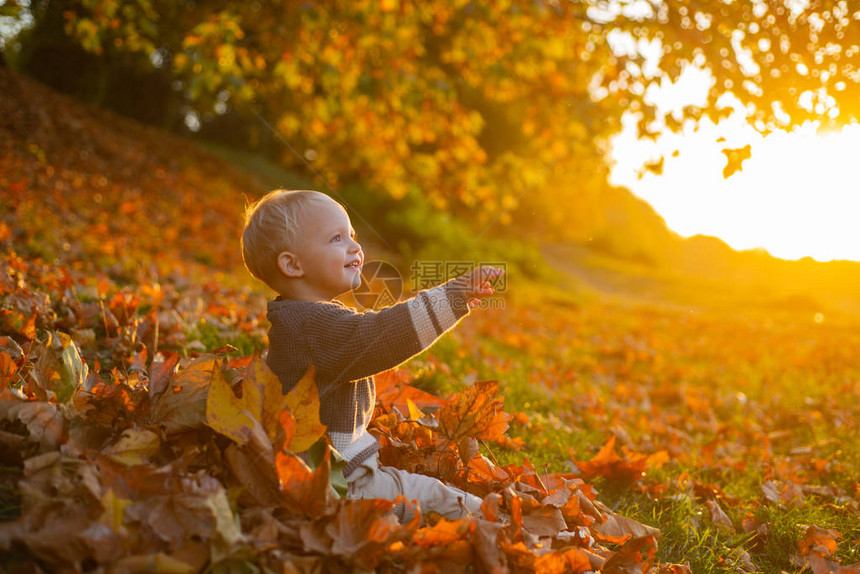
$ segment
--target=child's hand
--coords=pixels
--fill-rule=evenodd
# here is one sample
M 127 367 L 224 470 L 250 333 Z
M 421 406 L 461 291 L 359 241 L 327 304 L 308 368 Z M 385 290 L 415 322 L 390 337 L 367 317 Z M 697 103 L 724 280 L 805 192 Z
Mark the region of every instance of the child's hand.
M 470 307 L 476 307 L 479 303 L 479 298 L 487 297 L 491 295 L 495 292 L 490 283 L 503 275 L 505 271 L 503 269 L 490 266 L 480 266 L 470 272 L 463 275 L 457 280 L 463 280 L 464 287 L 467 295 L 469 298 L 468 303 Z

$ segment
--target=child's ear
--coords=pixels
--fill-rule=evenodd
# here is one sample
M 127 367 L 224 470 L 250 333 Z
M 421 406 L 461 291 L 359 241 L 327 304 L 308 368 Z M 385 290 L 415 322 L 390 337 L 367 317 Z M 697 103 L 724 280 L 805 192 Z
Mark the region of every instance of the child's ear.
M 277 260 L 277 264 L 280 271 L 287 277 L 300 277 L 304 274 L 296 254 L 286 251 L 279 253 Z

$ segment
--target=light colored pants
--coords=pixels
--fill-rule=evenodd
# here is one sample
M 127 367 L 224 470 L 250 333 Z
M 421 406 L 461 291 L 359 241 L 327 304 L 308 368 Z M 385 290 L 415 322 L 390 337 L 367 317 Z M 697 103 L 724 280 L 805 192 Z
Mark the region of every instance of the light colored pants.
M 347 497 L 352 499 L 379 498 L 393 500 L 399 495 L 404 495 L 405 499 L 417 501 L 422 512 L 434 511 L 450 519 L 458 519 L 467 516 L 471 513 L 481 517 L 480 507 L 482 500 L 476 496 L 465 492 L 455 487 L 448 486 L 436 478 L 412 473 L 389 466 L 379 466 L 377 453 L 370 458 L 366 460 L 347 477 L 348 486 Z M 414 516 L 414 512 L 405 504 L 399 503 L 391 510 L 401 523 L 409 522 Z

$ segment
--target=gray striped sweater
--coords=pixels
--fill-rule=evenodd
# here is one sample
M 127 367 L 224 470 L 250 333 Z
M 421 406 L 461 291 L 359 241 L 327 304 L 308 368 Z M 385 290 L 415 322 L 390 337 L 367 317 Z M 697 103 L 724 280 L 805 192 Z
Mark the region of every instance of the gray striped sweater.
M 415 297 L 379 311 L 358 312 L 338 301 L 314 302 L 278 298 L 268 303 L 269 337 L 268 365 L 281 381 L 284 394 L 291 391 L 313 362 L 320 401 L 320 421 L 327 426 L 331 443 L 349 462 L 343 473 L 348 474 L 379 449 L 378 441 L 366 431 L 374 409 L 376 397 L 373 375 L 395 367 L 429 347 L 469 313 L 467 292 L 468 276 L 462 276 L 437 287 L 419 292 Z

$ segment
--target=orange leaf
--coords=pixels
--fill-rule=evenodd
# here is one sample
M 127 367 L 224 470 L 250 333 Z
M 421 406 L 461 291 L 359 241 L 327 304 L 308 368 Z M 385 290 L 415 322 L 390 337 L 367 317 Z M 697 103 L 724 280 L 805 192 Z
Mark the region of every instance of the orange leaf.
M 598 454 L 589 461 L 575 461 L 583 476 L 587 478 L 599 476 L 621 481 L 634 481 L 639 479 L 643 474 L 647 464 L 648 456 L 641 454 L 626 452 L 627 457 L 623 460 L 615 451 L 615 442 L 616 438 L 613 434 Z
M 538 557 L 534 564 L 534 568 L 535 572 L 551 574 L 576 573 L 591 571 L 593 568 L 587 552 L 577 548 L 562 552 L 554 552 Z
M 821 528 L 815 525 L 810 525 L 807 529 L 804 535 L 798 542 L 798 549 L 801 556 L 805 556 L 814 553 L 823 556 L 828 556 L 833 554 L 837 547 L 836 539 L 841 537 L 841 533 L 835 530 Z
M 277 473 L 285 506 L 294 511 L 313 516 L 321 516 L 334 496 L 330 483 L 330 450 L 327 449 L 319 466 L 313 472 L 302 459 L 292 453 L 284 452 L 277 452 L 275 461 Z
M 495 398 L 498 392 L 499 385 L 497 381 L 480 381 L 465 390 L 450 397 L 448 403 L 439 411 L 439 419 L 443 431 L 449 439 L 457 440 L 469 436 L 480 439 L 489 440 L 494 440 L 501 436 L 508 427 L 508 416 L 503 410 L 503 402 L 501 398 Z

